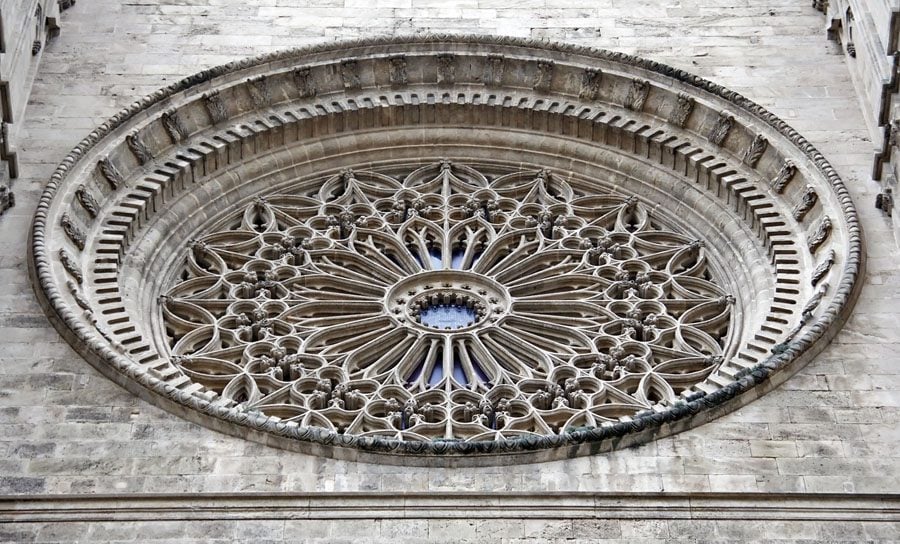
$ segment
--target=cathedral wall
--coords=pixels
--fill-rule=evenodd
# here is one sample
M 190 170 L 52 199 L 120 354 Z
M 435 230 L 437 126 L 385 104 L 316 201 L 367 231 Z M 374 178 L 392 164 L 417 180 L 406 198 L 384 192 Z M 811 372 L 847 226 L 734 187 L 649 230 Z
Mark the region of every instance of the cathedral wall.
M 427 537 L 454 542 L 540 541 L 574 539 L 609 541 L 900 541 L 897 511 L 900 390 L 900 265 L 888 220 L 871 205 L 879 188 L 871 179 L 872 142 L 841 50 L 824 36 L 822 15 L 802 0 L 731 1 L 531 0 L 516 5 L 488 0 L 193 0 L 189 2 L 82 0 L 63 14 L 64 33 L 47 46 L 27 111 L 19 155 L 21 177 L 14 186 L 18 204 L 0 219 L 0 338 L 0 488 L 2 511 L 0 542 L 132 541 L 365 541 L 417 542 Z M 454 469 L 363 464 L 289 452 L 216 432 L 184 420 L 136 398 L 100 374 L 76 354 L 48 322 L 33 293 L 26 270 L 27 233 L 39 194 L 56 165 L 91 129 L 139 97 L 202 69 L 246 56 L 333 39 L 419 32 L 452 32 L 544 38 L 624 51 L 688 70 L 741 93 L 774 112 L 809 139 L 837 168 L 858 204 L 868 252 L 864 285 L 853 314 L 829 347 L 785 383 L 749 405 L 692 430 L 622 451 L 539 464 Z M 161 495 L 148 504 L 140 493 Z
M 898 91 L 900 58 L 897 54 L 898 41 L 900 41 L 900 6 L 895 2 L 882 1 L 864 2 L 839 0 L 828 4 L 826 15 L 829 36 L 842 47 L 846 55 L 847 65 L 857 90 L 866 121 L 869 127 L 873 144 L 874 156 L 872 176 L 881 182 L 883 191 L 877 198 L 876 205 L 894 224 L 895 242 L 900 241 L 900 220 L 893 210 L 897 190 L 898 168 L 897 150 L 900 125 L 898 118 Z
M 61 5 L 55 0 L 10 0 L 0 5 L 0 123 L 0 179 L 8 186 L 8 179 L 17 175 L 18 163 L 16 149 L 23 124 L 23 116 L 45 43 L 58 32 L 57 22 Z

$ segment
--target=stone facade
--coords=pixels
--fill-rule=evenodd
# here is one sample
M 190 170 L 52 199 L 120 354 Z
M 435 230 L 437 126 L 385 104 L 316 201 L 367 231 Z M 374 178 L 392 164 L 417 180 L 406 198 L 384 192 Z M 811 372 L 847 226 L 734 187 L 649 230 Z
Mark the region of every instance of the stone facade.
M 898 266 L 890 227 L 869 203 L 880 189 L 871 180 L 871 143 L 846 64 L 821 34 L 821 15 L 804 2 L 683 2 L 663 7 L 657 3 L 537 2 L 514 9 L 492 2 L 399 2 L 194 2 L 189 5 L 80 2 L 64 15 L 66 32 L 47 49 L 26 117 L 27 145 L 22 145 L 19 205 L 3 218 L 4 315 L 2 472 L 3 518 L 0 540 L 15 542 L 221 541 L 330 542 L 339 540 L 482 542 L 603 541 L 897 541 L 896 492 L 898 386 L 896 333 Z M 774 390 L 754 402 L 692 430 L 629 449 L 538 464 L 491 467 L 446 468 L 360 463 L 285 451 L 212 431 L 152 406 L 113 384 L 78 356 L 47 321 L 25 277 L 26 231 L 43 185 L 69 150 L 105 119 L 149 92 L 198 70 L 238 58 L 333 38 L 434 31 L 477 31 L 485 34 L 542 37 L 635 53 L 705 76 L 762 104 L 800 131 L 835 165 L 859 205 L 868 258 L 864 284 L 853 314 L 825 351 Z
M 0 209 L 4 210 L 13 205 L 14 201 L 10 195 L 10 179 L 18 176 L 19 161 L 16 149 L 20 143 L 26 105 L 35 79 L 42 54 L 48 40 L 58 34 L 59 28 L 58 21 L 60 9 L 69 6 L 62 0 L 22 0 L 5 2 L 0 7 L 0 91 L 0 114 L 2 118 L 0 126 L 0 181 L 2 185 L 0 196 Z
M 897 134 L 900 129 L 900 55 L 897 48 L 900 43 L 900 5 L 886 0 L 859 2 L 848 0 L 839 0 L 827 3 L 826 16 L 829 36 L 843 48 L 847 58 L 847 64 L 854 82 L 874 146 L 873 179 L 880 180 L 883 190 L 876 198 L 875 204 L 894 224 L 895 238 L 900 244 L 900 221 L 893 212 L 899 168 L 896 151 L 898 144 Z
M 266 55 L 202 72 L 140 101 L 94 131 L 53 175 L 35 214 L 31 267 L 40 299 L 66 338 L 105 374 L 155 403 L 177 403 L 211 427 L 242 426 L 271 433 L 269 440 L 295 439 L 346 457 L 351 447 L 377 454 L 450 455 L 459 463 L 513 462 L 512 453 L 593 453 L 704 422 L 711 407 L 738 406 L 769 390 L 817 352 L 842 324 L 858 291 L 862 263 L 856 211 L 840 178 L 825 159 L 786 123 L 731 91 L 659 63 L 608 51 L 506 38 L 438 37 L 360 40 Z M 429 312 L 469 313 L 471 322 L 447 329 L 429 324 Z

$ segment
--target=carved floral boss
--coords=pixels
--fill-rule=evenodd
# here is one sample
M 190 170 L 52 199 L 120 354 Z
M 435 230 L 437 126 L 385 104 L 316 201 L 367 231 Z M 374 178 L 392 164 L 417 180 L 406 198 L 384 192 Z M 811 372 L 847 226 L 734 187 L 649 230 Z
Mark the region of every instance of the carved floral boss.
M 240 408 L 343 433 L 415 440 L 452 439 L 481 440 L 528 435 L 549 435 L 610 422 L 683 399 L 689 389 L 717 369 L 731 340 L 729 332 L 733 300 L 712 278 L 703 243 L 663 226 L 638 198 L 608 194 L 582 194 L 548 171 L 509 171 L 489 177 L 471 166 L 446 162 L 410 168 L 402 179 L 370 171 L 347 171 L 324 180 L 317 190 L 283 192 L 255 199 L 192 244 L 178 280 L 162 299 L 164 321 L 174 362 L 191 378 Z

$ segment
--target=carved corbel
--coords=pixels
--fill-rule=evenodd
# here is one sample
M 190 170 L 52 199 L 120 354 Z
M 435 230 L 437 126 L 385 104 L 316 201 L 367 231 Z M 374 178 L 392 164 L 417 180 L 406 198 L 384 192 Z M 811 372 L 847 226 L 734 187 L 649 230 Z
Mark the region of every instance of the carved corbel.
M 361 88 L 361 83 L 359 71 L 359 66 L 356 60 L 351 59 L 341 62 L 340 69 L 340 73 L 344 89 L 349 90 Z
M 390 64 L 389 77 L 391 85 L 399 86 L 408 84 L 409 79 L 407 71 L 407 61 L 405 56 L 401 55 L 399 56 L 391 57 L 389 60 Z
M 228 112 L 225 104 L 222 99 L 218 90 L 214 90 L 203 95 L 207 112 L 213 124 L 218 124 L 228 119 Z
M 486 58 L 483 81 L 486 86 L 500 86 L 502 83 L 502 79 L 505 68 L 505 59 L 501 56 L 490 56 Z
M 83 274 L 75 260 L 65 249 L 61 248 L 58 253 L 60 261 L 64 268 L 73 278 L 79 285 L 83 283 Z
M 721 146 L 728 135 L 734 123 L 734 117 L 727 112 L 723 111 L 719 115 L 716 121 L 709 131 L 707 137 L 710 142 L 717 146 Z
M 537 62 L 537 70 L 534 77 L 533 84 L 533 90 L 541 92 L 545 92 L 550 89 L 554 68 L 554 62 L 545 61 Z
M 600 93 L 600 86 L 602 79 L 602 71 L 598 69 L 585 69 L 582 74 L 581 85 L 579 96 L 581 99 L 593 100 L 597 99 Z
M 247 88 L 254 106 L 258 109 L 267 108 L 271 102 L 271 92 L 268 77 L 265 75 L 261 75 L 248 80 L 249 84 Z
M 650 82 L 636 78 L 632 80 L 632 82 L 624 102 L 624 106 L 628 109 L 635 111 L 641 111 L 649 94 L 650 88 Z
M 811 279 L 811 285 L 814 287 L 827 275 L 834 263 L 836 258 L 836 254 L 834 250 L 830 250 L 825 260 L 814 269 Z
M 86 243 L 86 238 L 84 234 L 74 223 L 68 213 L 64 213 L 60 220 L 60 224 L 66 234 L 72 242 L 78 249 L 83 251 Z
M 316 95 L 317 91 L 308 67 L 301 67 L 293 70 L 294 83 L 298 91 L 301 98 L 311 97 Z
M 668 121 L 672 124 L 683 128 L 693 110 L 696 101 L 691 97 L 683 93 L 679 93 L 677 97 L 677 101 L 673 108 L 673 109 L 669 116 Z
M 744 163 L 751 167 L 755 167 L 768 146 L 768 141 L 764 136 L 757 134 L 745 152 L 743 159 Z
M 808 185 L 801 196 L 801 200 L 795 207 L 793 211 L 793 216 L 796 221 L 801 222 L 812 208 L 818 200 L 818 196 L 813 187 Z
M 793 162 L 789 160 L 785 160 L 779 171 L 773 179 L 770 184 L 774 191 L 779 194 L 783 193 L 784 190 L 787 185 L 793 178 L 796 173 L 796 167 Z
M 119 189 L 124 183 L 124 179 L 122 175 L 108 157 L 98 160 L 98 166 L 102 175 L 107 181 L 113 190 Z
M 186 129 L 181 121 L 178 111 L 174 109 L 170 109 L 162 114 L 161 118 L 164 127 L 172 140 L 172 142 L 176 144 L 187 138 L 188 134 Z
M 91 312 L 91 307 L 89 302 L 83 295 L 80 291 L 77 285 L 73 281 L 69 280 L 67 282 L 67 286 L 75 301 L 78 306 L 87 312 Z
M 446 54 L 437 56 L 437 84 L 451 84 L 455 82 L 455 55 Z
M 147 145 L 142 141 L 139 133 L 136 131 L 126 136 L 126 142 L 130 150 L 141 165 L 143 165 L 153 160 L 153 154 Z
M 89 214 L 91 218 L 96 218 L 99 212 L 100 206 L 96 200 L 88 191 L 84 184 L 77 186 L 75 194 L 78 200 L 87 213 Z
M 808 241 L 809 252 L 814 254 L 819 247 L 826 241 L 832 229 L 832 223 L 829 217 L 825 216 L 813 232 Z

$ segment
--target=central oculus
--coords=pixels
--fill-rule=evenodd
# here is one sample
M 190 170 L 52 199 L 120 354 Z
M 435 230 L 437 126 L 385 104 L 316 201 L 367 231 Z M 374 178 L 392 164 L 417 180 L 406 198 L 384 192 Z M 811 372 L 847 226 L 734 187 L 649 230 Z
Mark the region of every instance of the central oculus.
M 429 306 L 422 309 L 419 316 L 421 322 L 424 326 L 436 329 L 443 329 L 448 330 L 465 328 L 474 324 L 479 315 L 470 303 L 456 303 L 443 299 L 443 295 L 439 295 L 442 299 L 442 304 L 435 306 Z M 443 304 L 443 302 L 449 302 L 449 304 Z
M 509 308 L 509 296 L 504 287 L 487 277 L 476 273 L 449 269 L 426 272 L 413 275 L 397 283 L 388 293 L 385 303 L 389 313 L 401 323 L 431 331 L 447 333 L 463 332 L 498 322 Z

